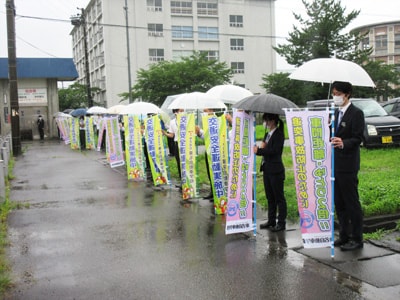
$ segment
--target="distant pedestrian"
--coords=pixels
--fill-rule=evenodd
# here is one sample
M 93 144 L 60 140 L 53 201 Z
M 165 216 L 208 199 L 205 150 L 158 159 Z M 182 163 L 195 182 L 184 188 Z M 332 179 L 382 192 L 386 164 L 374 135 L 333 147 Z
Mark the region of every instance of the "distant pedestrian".
M 44 128 L 45 124 L 44 120 L 40 114 L 38 117 L 37 124 L 40 137 L 40 140 L 44 140 Z
M 81 150 L 85 150 L 86 148 L 86 129 L 85 120 L 84 116 L 80 116 L 79 121 L 79 132 L 80 144 L 80 148 Z

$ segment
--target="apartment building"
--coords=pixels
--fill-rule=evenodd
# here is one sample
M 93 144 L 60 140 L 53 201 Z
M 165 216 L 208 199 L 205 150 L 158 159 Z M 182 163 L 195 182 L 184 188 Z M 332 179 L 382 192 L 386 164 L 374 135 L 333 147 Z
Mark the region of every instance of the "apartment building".
M 91 0 L 79 18 L 72 19 L 75 28 L 71 31 L 73 46 L 73 56 L 79 75 L 79 82 L 86 85 L 86 74 L 89 74 L 91 87 L 100 88 L 93 94 L 93 100 L 107 108 L 120 102 L 121 98 L 119 94 L 129 91 L 129 76 L 134 86 L 138 69 L 148 69 L 150 64 L 165 60 L 178 60 L 182 57 L 189 56 L 195 51 L 206 52 L 208 58 L 226 62 L 234 71 L 233 82 L 242 86 L 255 93 L 263 92 L 260 86 L 263 74 L 272 74 L 276 69 L 275 54 L 273 48 L 275 41 L 274 0 L 191 0 L 181 1 L 159 0 Z M 85 68 L 88 60 L 88 69 Z
M 398 71 L 400 71 L 400 21 L 392 21 L 394 22 L 389 22 L 370 24 L 355 28 L 351 31 L 362 34 L 368 33 L 363 40 L 360 45 L 359 44 L 360 49 L 371 47 L 374 49 L 370 57 L 371 59 L 385 62 L 387 64 L 393 64 L 397 66 Z

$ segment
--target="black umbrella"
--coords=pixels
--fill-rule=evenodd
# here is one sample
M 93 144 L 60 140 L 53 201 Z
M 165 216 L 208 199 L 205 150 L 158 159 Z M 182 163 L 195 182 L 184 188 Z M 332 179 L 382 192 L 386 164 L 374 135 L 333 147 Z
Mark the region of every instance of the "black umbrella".
M 280 115 L 286 114 L 285 113 L 282 108 L 298 108 L 298 106 L 291 101 L 287 99 L 277 95 L 271 94 L 261 94 L 259 95 L 255 95 L 247 97 L 235 103 L 232 107 L 234 108 L 241 109 L 254 112 L 261 112 Z
M 71 114 L 74 118 L 75 117 L 85 116 L 86 114 L 87 109 L 85 108 L 79 108 L 77 109 L 76 109 L 70 112 L 70 116 Z
M 238 109 L 255 112 L 259 112 L 275 114 L 281 115 L 285 114 L 283 108 L 299 108 L 296 104 L 289 100 L 280 96 L 268 93 L 270 94 L 262 94 L 249 96 L 241 100 L 233 105 L 232 107 Z

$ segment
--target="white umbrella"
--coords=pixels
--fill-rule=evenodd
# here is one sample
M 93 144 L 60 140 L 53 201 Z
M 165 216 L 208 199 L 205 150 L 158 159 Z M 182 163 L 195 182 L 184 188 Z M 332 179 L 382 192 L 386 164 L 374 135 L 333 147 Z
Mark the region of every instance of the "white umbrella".
M 327 83 L 332 83 L 335 81 L 341 81 L 348 82 L 355 86 L 375 87 L 374 83 L 366 71 L 362 67 L 355 63 L 350 61 L 333 58 L 319 58 L 308 61 L 294 71 L 289 76 L 290 79 L 318 82 Z
M 206 94 L 219 99 L 228 104 L 233 104 L 249 96 L 253 96 L 253 93 L 246 89 L 242 87 L 234 85 L 228 84 L 224 85 L 218 85 L 213 87 L 206 92 Z
M 112 106 L 107 109 L 107 113 L 110 114 L 119 114 L 121 110 L 125 108 L 126 105 L 118 104 L 113 106 Z
M 88 114 L 106 114 L 108 113 L 106 108 L 98 106 L 93 106 L 89 108 L 86 112 Z
M 186 93 L 179 96 L 175 99 L 172 102 L 168 107 L 170 109 L 198 110 L 207 108 L 214 109 L 227 109 L 226 105 L 220 100 L 214 97 L 209 96 L 205 93 L 197 92 L 193 92 L 191 93 Z
M 156 105 L 152 103 L 148 102 L 136 102 L 130 104 L 126 106 L 121 110 L 119 114 L 124 115 L 136 115 L 143 119 L 144 118 L 145 118 L 150 114 L 156 114 L 161 115 L 162 120 L 166 123 L 169 122 L 170 119 L 167 113 L 160 108 Z

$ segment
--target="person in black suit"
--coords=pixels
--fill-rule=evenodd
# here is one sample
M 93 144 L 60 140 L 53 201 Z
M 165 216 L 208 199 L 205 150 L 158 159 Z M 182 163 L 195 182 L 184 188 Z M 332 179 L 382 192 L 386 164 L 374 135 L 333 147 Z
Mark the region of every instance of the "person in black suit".
M 335 136 L 331 139 L 334 149 L 334 198 L 336 213 L 339 224 L 339 238 L 333 242 L 335 246 L 340 246 L 342 251 L 349 251 L 361 248 L 363 247 L 363 216 L 358 191 L 358 172 L 360 168 L 360 145 L 362 141 L 365 124 L 364 116 L 362 111 L 351 103 L 350 99 L 352 92 L 352 85 L 347 82 L 341 82 L 337 81 L 332 84 L 332 92 L 334 104 L 340 108 L 335 112 L 336 125 Z
M 40 140 L 44 140 L 44 124 L 45 126 L 44 120 L 40 114 L 38 117 L 37 124 L 40 137 Z
M 282 160 L 282 155 L 284 143 L 284 124 L 277 114 L 271 114 L 265 113 L 262 118 L 264 122 L 264 127 L 268 128 L 268 134 L 267 132 L 260 147 L 254 145 L 254 153 L 263 157 L 260 169 L 263 173 L 263 180 L 265 192 L 268 204 L 268 221 L 260 225 L 260 229 L 269 229 L 274 232 L 282 231 L 286 229 L 287 205 L 284 192 L 285 169 Z

